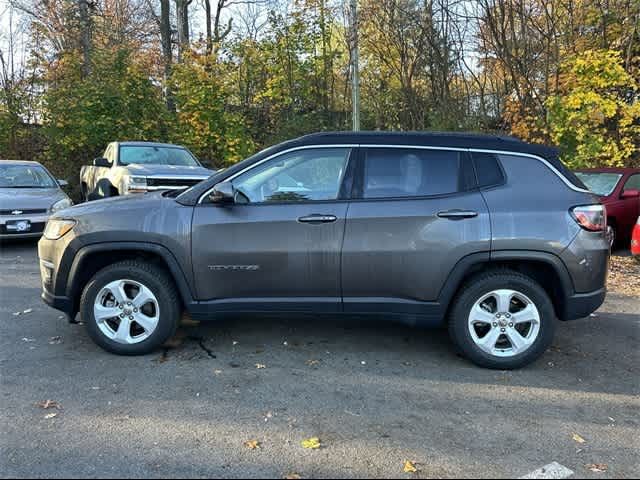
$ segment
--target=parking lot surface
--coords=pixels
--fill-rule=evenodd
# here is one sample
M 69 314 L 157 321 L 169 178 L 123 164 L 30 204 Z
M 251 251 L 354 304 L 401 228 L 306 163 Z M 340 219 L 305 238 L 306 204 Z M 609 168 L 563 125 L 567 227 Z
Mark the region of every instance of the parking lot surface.
M 612 293 L 596 316 L 560 325 L 553 347 L 539 362 L 513 373 L 478 369 L 455 354 L 444 331 L 413 330 L 402 326 L 321 318 L 229 318 L 205 325 L 183 327 L 169 348 L 147 357 L 121 358 L 103 352 L 90 341 L 83 327 L 67 324 L 60 313 L 41 303 L 36 243 L 0 244 L 0 477 L 288 477 L 390 477 L 421 478 L 448 477 L 520 477 L 555 461 L 582 478 L 636 478 L 640 469 L 640 298 Z M 304 449 L 301 442 L 315 436 L 321 441 L 320 449 Z M 403 472 L 406 461 L 414 462 L 416 473 Z M 258 441 L 258 449 L 245 446 L 248 441 Z

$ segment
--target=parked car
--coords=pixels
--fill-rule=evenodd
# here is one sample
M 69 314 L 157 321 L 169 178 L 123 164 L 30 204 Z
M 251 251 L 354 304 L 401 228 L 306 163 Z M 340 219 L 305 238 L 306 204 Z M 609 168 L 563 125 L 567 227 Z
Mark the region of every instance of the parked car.
M 508 138 L 452 134 L 326 133 L 307 136 L 269 148 L 185 191 L 124 197 L 80 205 L 53 217 L 39 245 L 44 301 L 75 319 L 78 312 L 94 342 L 110 352 L 127 355 L 146 354 L 163 344 L 175 331 L 184 308 L 196 319 L 213 319 L 228 312 L 279 313 L 372 314 L 418 326 L 447 325 L 453 342 L 465 356 L 480 366 L 503 369 L 522 367 L 539 357 L 551 343 L 558 320 L 586 317 L 604 302 L 609 250 L 603 206 L 557 158 L 557 151 Z
M 36 238 L 41 236 L 48 218 L 53 213 L 71 206 L 72 202 L 60 186 L 67 186 L 67 181 L 55 179 L 44 166 L 36 162 L 0 160 L 0 239 L 17 238 Z
M 631 251 L 633 255 L 640 255 L 640 217 L 639 217 L 634 228 L 632 236 L 631 247 Z
M 616 244 L 625 246 L 629 245 L 632 229 L 637 218 L 640 214 L 640 169 L 634 168 L 603 168 L 597 169 L 580 170 L 575 173 L 588 188 L 601 197 L 601 202 L 605 205 L 608 218 L 608 233 L 612 247 Z
M 81 189 L 84 200 L 92 200 L 134 193 L 173 189 L 183 189 L 194 185 L 212 175 L 215 171 L 205 168 L 189 150 L 181 146 L 167 144 L 144 142 L 115 142 L 108 145 L 102 157 L 94 159 L 92 166 L 83 166 L 80 173 Z

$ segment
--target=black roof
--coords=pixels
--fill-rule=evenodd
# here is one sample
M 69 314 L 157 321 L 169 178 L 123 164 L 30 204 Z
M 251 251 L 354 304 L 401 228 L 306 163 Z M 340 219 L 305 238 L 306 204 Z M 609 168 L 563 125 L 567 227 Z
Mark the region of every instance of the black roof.
M 559 152 L 556 148 L 544 145 L 527 143 L 514 137 L 489 134 L 485 134 L 454 132 L 385 132 L 368 131 L 364 132 L 323 132 L 306 135 L 286 143 L 287 147 L 298 145 L 306 145 L 319 144 L 323 145 L 335 143 L 385 145 L 383 144 L 425 146 L 481 149 L 527 153 L 540 156 L 547 159 L 552 158 L 557 158 Z
M 582 182 L 559 160 L 559 151 L 552 147 L 524 142 L 514 137 L 485 134 L 437 132 L 325 132 L 310 134 L 272 146 L 232 166 L 189 190 L 178 197 L 178 201 L 186 205 L 194 205 L 200 196 L 219 180 L 238 172 L 258 161 L 274 154 L 296 147 L 314 145 L 380 145 L 425 146 L 490 150 L 530 154 L 544 158 L 573 184 L 581 188 L 585 188 Z

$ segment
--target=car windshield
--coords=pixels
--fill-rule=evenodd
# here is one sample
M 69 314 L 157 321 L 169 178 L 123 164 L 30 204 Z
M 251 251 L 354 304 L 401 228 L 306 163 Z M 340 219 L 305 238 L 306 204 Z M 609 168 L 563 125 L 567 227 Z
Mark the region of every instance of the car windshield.
M 10 164 L 8 165 L 0 165 L 0 188 L 57 188 L 57 185 L 53 178 L 41 167 L 36 165 L 22 165 Z
M 576 174 L 581 181 L 593 192 L 601 196 L 608 196 L 615 190 L 616 186 L 621 178 L 622 174 L 611 173 L 581 172 L 576 172 Z
M 119 165 L 141 164 L 146 165 L 196 166 L 200 165 L 189 151 L 183 148 L 175 147 L 147 146 L 120 146 Z

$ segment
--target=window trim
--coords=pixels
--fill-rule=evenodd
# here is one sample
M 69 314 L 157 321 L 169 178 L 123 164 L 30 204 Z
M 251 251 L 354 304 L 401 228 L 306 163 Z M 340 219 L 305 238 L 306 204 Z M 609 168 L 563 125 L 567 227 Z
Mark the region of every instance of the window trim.
M 552 171 L 567 187 L 574 191 L 582 193 L 593 193 L 586 189 L 581 188 L 574 185 L 559 171 L 549 162 L 545 159 L 537 155 L 515 151 L 472 148 L 415 145 L 407 144 L 403 145 L 395 144 L 335 144 L 319 145 L 312 144 L 302 146 L 294 147 L 275 153 L 257 162 L 226 178 L 221 179 L 220 181 L 230 181 L 237 176 L 277 156 L 294 151 L 307 149 L 328 148 L 348 148 L 352 149 L 352 154 L 359 149 L 372 148 L 408 148 L 430 150 L 447 150 L 467 152 L 471 154 L 475 152 L 482 153 L 491 153 L 499 155 L 515 155 L 534 159 L 539 161 Z M 215 183 L 201 195 L 195 205 L 203 204 L 205 200 L 215 187 Z M 327 202 L 325 201 L 309 201 L 312 202 Z M 295 203 L 305 203 L 303 202 L 292 202 Z M 354 200 L 352 195 L 350 200 Z
M 339 186 L 337 198 L 333 199 L 319 200 L 288 201 L 247 203 L 239 205 L 248 206 L 279 205 L 292 205 L 309 204 L 332 203 L 349 201 L 352 193 L 354 181 L 352 168 L 357 157 L 356 153 L 358 149 L 356 145 L 310 145 L 306 146 L 296 147 L 279 152 L 265 158 L 221 181 L 230 183 L 237 177 L 249 171 L 258 166 L 292 152 L 303 150 L 326 148 L 333 149 L 343 149 L 348 150 L 346 169 Z M 215 186 L 215 185 L 201 196 L 196 205 L 211 205 L 216 206 L 215 203 L 204 202 Z M 345 189 L 345 182 L 348 181 L 352 184 L 346 187 L 347 191 Z M 342 198 L 343 194 L 347 194 L 345 198 Z

